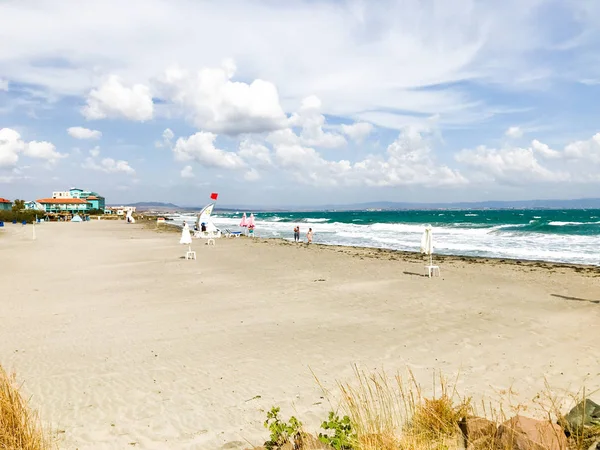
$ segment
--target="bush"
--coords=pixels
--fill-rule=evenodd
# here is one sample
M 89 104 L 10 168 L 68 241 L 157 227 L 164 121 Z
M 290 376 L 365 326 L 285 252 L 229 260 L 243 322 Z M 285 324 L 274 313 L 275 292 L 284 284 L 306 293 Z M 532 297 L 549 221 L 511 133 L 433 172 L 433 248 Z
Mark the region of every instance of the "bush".
M 19 223 L 25 221 L 28 223 L 33 223 L 37 217 L 42 218 L 47 214 L 43 211 L 33 210 L 9 211 L 2 210 L 0 213 L 0 221 L 9 223 L 15 220 Z
M 282 421 L 279 416 L 280 408 L 278 407 L 273 407 L 267 414 L 267 419 L 264 424 L 265 428 L 269 429 L 270 433 L 270 440 L 264 443 L 264 446 L 268 449 L 276 449 L 288 443 L 292 443 L 296 447 L 296 441 L 301 441 L 301 431 L 302 423 L 297 420 L 293 415 L 290 419 L 288 423 Z
M 319 436 L 319 441 L 330 446 L 331 447 L 336 450 L 352 450 L 356 443 L 356 434 L 353 430 L 352 424 L 350 419 L 347 415 L 340 419 L 340 417 L 332 411 L 330 410 L 328 420 L 321 423 L 321 428 L 331 433 L 326 434 L 320 433 Z

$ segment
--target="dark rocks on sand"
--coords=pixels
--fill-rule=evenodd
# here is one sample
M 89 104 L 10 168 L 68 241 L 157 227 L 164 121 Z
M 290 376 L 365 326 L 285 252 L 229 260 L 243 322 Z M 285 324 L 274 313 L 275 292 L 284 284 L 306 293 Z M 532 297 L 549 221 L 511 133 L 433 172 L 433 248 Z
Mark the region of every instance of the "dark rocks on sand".
M 561 427 L 548 421 L 542 421 L 521 416 L 516 416 L 499 426 L 497 435 L 496 446 L 498 449 L 527 450 L 565 450 L 567 446 L 567 440 L 563 430 Z
M 600 406 L 591 400 L 584 400 L 575 406 L 563 419 L 560 423 L 565 429 L 567 436 L 574 433 L 578 434 L 582 434 L 586 428 L 597 427 L 600 429 Z
M 463 435 L 464 441 L 464 448 L 468 450 L 486 449 L 491 447 L 497 432 L 497 427 L 495 423 L 484 418 L 476 417 L 466 417 L 459 422 L 459 427 Z

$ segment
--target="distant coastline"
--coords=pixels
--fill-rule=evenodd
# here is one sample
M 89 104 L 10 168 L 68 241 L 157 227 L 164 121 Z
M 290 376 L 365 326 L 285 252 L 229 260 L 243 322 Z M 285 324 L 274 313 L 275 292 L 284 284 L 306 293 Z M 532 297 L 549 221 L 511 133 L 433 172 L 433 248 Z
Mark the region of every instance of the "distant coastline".
M 305 212 L 328 211 L 355 211 L 378 210 L 389 211 L 432 210 L 448 210 L 452 211 L 469 210 L 524 210 L 583 209 L 600 209 L 600 198 L 586 198 L 582 199 L 559 200 L 555 199 L 545 200 L 499 201 L 435 203 L 409 202 L 372 202 L 348 204 L 335 204 L 295 206 L 291 205 L 270 206 L 260 205 L 217 205 L 214 211 L 229 212 L 245 211 L 266 212 Z M 126 206 L 135 206 L 139 211 L 150 210 L 170 212 L 198 211 L 205 205 L 189 206 L 178 205 L 173 203 L 155 202 L 150 201 L 126 204 Z

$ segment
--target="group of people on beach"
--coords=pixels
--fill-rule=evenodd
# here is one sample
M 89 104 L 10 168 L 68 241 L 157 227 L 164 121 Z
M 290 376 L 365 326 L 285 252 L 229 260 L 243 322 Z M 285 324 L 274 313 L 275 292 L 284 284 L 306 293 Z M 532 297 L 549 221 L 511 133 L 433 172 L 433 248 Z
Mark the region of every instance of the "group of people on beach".
M 294 241 L 296 242 L 300 242 L 300 228 L 297 224 L 294 229 Z M 313 234 L 312 228 L 309 228 L 309 229 L 306 235 L 306 240 L 307 244 L 312 244 Z

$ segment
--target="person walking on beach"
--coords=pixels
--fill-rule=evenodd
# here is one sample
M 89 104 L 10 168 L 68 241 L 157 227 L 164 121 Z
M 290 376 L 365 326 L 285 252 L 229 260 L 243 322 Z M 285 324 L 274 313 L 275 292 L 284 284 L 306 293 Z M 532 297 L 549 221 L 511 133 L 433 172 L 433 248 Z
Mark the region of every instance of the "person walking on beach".
M 306 237 L 307 237 L 307 245 L 311 244 L 312 243 L 313 235 L 312 228 L 309 228 L 309 232 L 308 230 Z
M 295 242 L 299 242 L 300 238 L 300 230 L 299 226 L 296 226 L 294 229 L 294 240 Z

